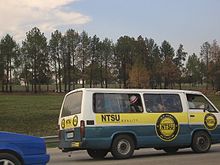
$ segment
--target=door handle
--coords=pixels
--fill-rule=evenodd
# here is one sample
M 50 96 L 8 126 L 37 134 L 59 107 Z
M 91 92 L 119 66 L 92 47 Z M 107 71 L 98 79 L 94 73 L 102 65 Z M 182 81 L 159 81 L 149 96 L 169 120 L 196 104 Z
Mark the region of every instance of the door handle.
M 195 115 L 190 115 L 190 117 L 195 117 Z

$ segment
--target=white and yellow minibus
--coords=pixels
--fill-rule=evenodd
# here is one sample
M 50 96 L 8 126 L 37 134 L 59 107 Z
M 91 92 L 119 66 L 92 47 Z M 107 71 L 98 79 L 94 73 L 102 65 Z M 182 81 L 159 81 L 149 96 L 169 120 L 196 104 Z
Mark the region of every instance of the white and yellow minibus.
M 71 91 L 65 95 L 60 112 L 58 124 L 59 126 L 59 148 L 64 152 L 79 150 L 86 150 L 91 157 L 95 159 L 100 159 L 105 157 L 110 151 L 114 158 L 121 159 L 130 158 L 136 149 L 145 148 L 154 148 L 159 150 L 163 150 L 168 153 L 174 153 L 183 148 L 191 147 L 194 152 L 201 153 L 208 152 L 212 144 L 220 142 L 220 115 L 219 111 L 207 97 L 200 92 L 195 91 L 177 90 L 163 90 L 131 89 L 109 89 L 84 88 Z

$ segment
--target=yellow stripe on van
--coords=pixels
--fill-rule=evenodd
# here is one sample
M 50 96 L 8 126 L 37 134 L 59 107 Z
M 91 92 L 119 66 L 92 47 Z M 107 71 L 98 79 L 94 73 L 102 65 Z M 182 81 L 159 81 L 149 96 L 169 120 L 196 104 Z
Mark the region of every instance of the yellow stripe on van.
M 189 112 L 189 122 L 192 124 L 204 124 L 204 118 L 207 113 L 202 113 L 204 112 L 200 113 L 202 112 Z
M 128 113 L 124 114 L 120 113 L 122 114 L 96 114 L 96 124 L 103 125 L 118 125 L 116 124 L 124 125 L 137 124 L 135 125 L 144 124 L 148 124 L 155 125 L 160 115 L 161 117 L 162 113 L 154 113 L 140 114 Z M 184 124 L 182 123 L 188 123 L 188 118 L 187 113 L 169 113 L 172 114 L 177 119 L 178 123 Z

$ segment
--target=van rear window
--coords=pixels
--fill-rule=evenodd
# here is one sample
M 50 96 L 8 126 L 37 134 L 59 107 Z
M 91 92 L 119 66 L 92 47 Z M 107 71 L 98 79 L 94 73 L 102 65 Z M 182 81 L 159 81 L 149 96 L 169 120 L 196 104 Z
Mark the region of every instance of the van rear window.
M 82 92 L 74 92 L 76 93 L 72 93 L 67 96 L 64 103 L 61 116 L 62 117 L 68 116 L 81 113 L 82 96 Z

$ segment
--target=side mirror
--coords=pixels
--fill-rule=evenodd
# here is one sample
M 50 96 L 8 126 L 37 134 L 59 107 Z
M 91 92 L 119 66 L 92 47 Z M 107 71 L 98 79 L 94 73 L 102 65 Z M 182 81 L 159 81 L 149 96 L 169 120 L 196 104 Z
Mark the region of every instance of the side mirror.
M 205 112 L 209 110 L 209 104 L 208 104 L 204 105 L 203 113 L 204 112 Z

